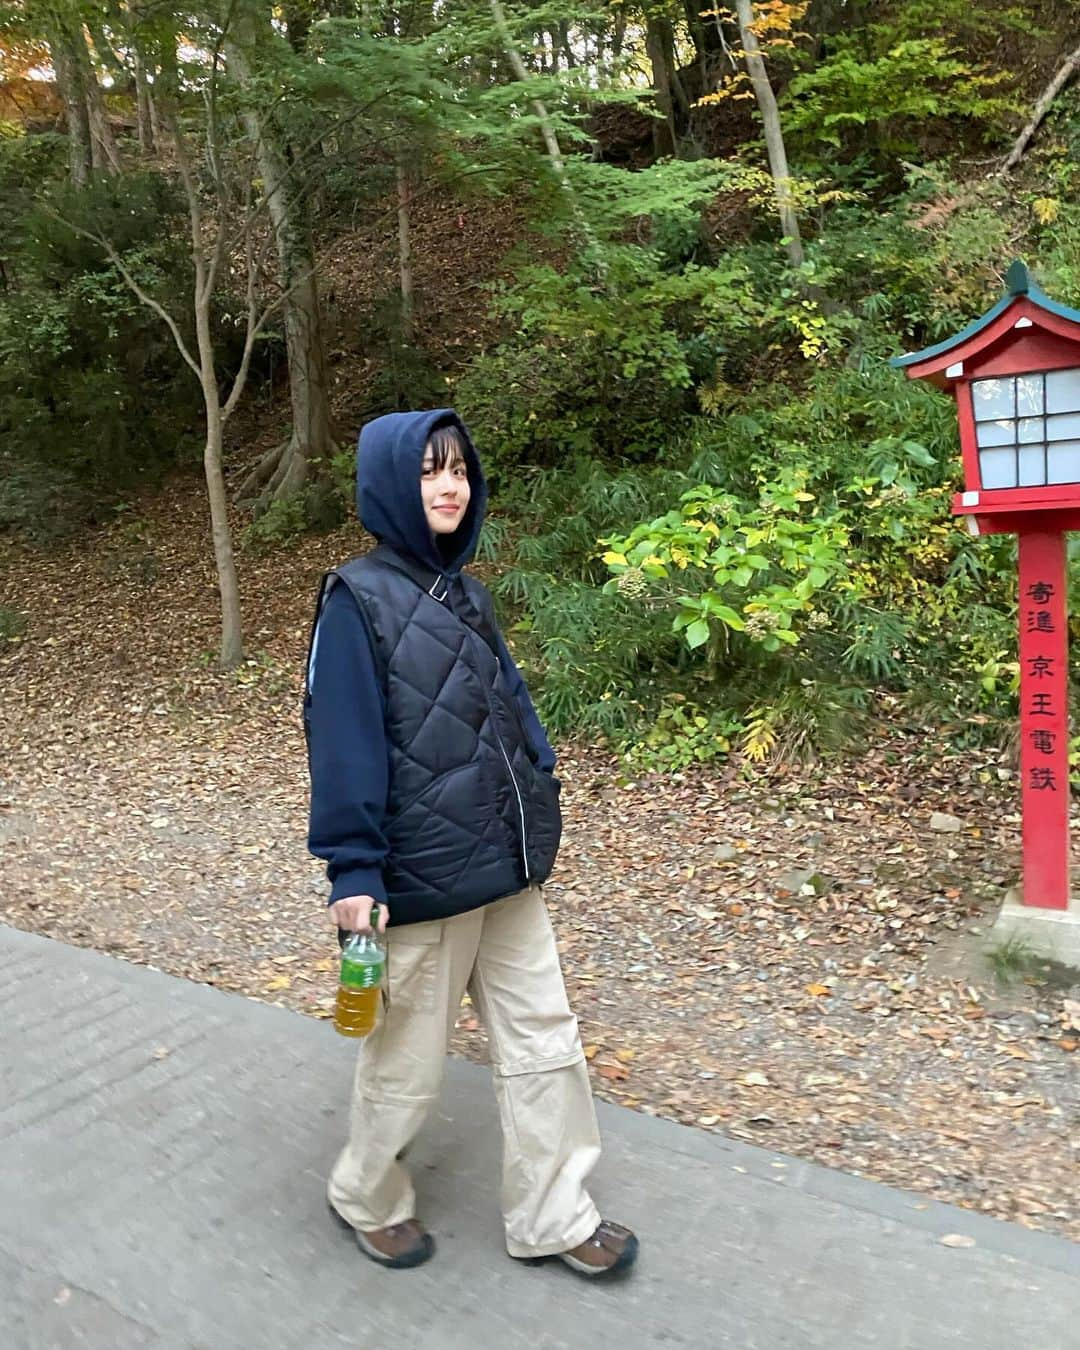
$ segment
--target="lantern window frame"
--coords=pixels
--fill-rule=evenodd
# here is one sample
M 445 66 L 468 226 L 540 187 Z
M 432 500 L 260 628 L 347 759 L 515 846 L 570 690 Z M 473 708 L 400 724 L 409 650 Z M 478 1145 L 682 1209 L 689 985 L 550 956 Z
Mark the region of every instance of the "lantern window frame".
M 988 492 L 1026 491 L 1080 485 L 1080 349 L 1077 367 L 1051 367 L 1009 374 L 973 375 L 967 382 L 971 404 L 978 472 L 978 490 Z M 980 416 L 978 387 L 995 383 L 1011 386 L 1011 409 Z M 1064 402 L 1071 400 L 1071 406 L 1062 406 L 1061 394 L 1053 399 L 1055 406 L 1051 412 L 1051 378 L 1055 376 L 1069 376 L 1076 392 L 1064 394 Z M 988 470 L 993 462 L 1002 459 L 1007 452 L 1012 455 L 1012 472 L 1007 481 L 993 482 Z M 1058 458 L 1070 450 L 1074 462 L 1067 477 L 1051 476 L 1063 471 L 1052 467 L 1055 450 Z M 1002 439 L 983 438 L 988 428 L 1000 428 Z M 1021 410 L 1021 398 L 1026 391 L 1030 406 Z M 1041 475 L 1032 473 L 1032 462 L 1041 463 Z M 1063 424 L 1067 419 L 1076 424 L 1067 431 Z

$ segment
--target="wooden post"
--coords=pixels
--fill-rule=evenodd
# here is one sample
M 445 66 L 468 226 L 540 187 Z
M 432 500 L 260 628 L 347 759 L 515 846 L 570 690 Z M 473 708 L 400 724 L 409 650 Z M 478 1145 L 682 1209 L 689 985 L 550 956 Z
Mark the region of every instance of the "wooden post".
M 1065 535 L 1060 532 L 1021 531 L 1019 535 L 1020 668 L 1024 907 L 1060 910 L 1068 908 L 1069 888 L 1068 651 Z

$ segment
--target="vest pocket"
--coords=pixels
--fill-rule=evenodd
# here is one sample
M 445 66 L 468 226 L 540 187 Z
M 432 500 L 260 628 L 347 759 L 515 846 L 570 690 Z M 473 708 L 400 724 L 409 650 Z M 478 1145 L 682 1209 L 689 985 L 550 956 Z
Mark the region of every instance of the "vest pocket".
M 559 802 L 561 787 L 559 780 L 551 775 L 538 770 L 533 772 L 530 796 L 530 840 L 529 873 L 531 881 L 541 883 L 546 880 L 554 866 L 561 840 L 562 826 L 562 816 Z

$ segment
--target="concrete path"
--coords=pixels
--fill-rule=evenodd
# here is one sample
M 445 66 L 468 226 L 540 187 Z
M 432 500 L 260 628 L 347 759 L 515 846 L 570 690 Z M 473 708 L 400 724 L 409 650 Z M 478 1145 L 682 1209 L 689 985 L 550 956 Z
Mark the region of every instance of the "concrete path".
M 364 1260 L 323 1209 L 325 1176 L 343 1134 L 353 1051 L 327 1024 L 0 926 L 0 1350 L 331 1350 L 489 1350 L 698 1346 L 739 1350 L 943 1350 L 1080 1349 L 1080 1247 L 775 1154 L 616 1108 L 600 1106 L 607 1149 L 594 1189 L 603 1210 L 640 1231 L 644 1254 L 631 1281 L 608 1287 L 586 1285 L 560 1266 L 524 1267 L 503 1254 L 497 1208 L 498 1128 L 486 1073 L 472 1065 L 452 1063 L 441 1107 L 412 1152 L 423 1214 L 439 1240 L 438 1260 L 415 1272 L 384 1272 Z M 948 1232 L 974 1237 L 975 1248 L 954 1250 L 938 1242 Z

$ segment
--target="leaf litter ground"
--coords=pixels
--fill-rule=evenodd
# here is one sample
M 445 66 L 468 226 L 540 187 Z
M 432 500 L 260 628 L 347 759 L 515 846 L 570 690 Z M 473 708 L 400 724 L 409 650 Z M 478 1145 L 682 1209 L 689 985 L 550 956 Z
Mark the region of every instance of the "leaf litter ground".
M 1001 986 L 977 951 L 1019 858 L 1015 784 L 992 753 L 950 753 L 947 736 L 897 723 L 884 728 L 856 761 L 776 773 L 750 783 L 713 769 L 671 779 L 632 776 L 610 755 L 586 746 L 560 746 L 567 838 L 548 895 L 597 1095 L 639 1110 L 731 1135 L 1036 1228 L 1080 1237 L 1080 994 L 1067 972 L 1040 970 Z M 262 556 L 240 555 L 250 661 L 229 676 L 213 670 L 218 600 L 197 484 L 180 482 L 116 525 L 46 556 L 5 543 L 0 603 L 26 616 L 23 635 L 0 646 L 0 712 L 5 730 L 0 807 L 5 883 L 0 918 L 17 926 L 326 1019 L 334 1001 L 336 944 L 325 920 L 321 866 L 305 854 L 306 766 L 298 716 L 300 673 L 318 574 L 362 546 L 357 526 Z M 482 1059 L 484 1033 L 466 1004 L 454 1040 L 455 1053 Z M 930 830 L 937 811 L 956 817 L 956 832 Z

